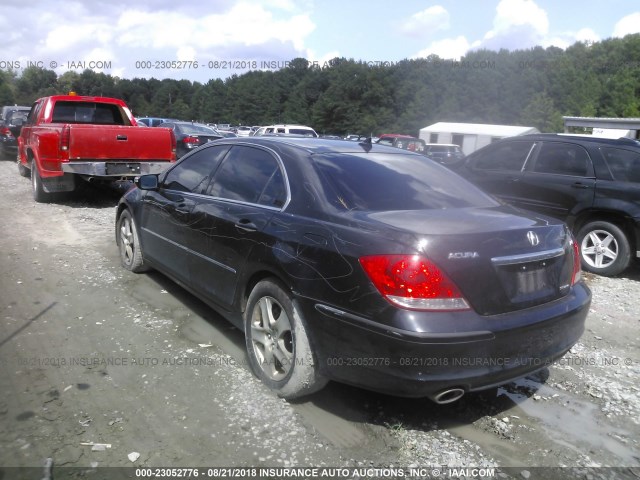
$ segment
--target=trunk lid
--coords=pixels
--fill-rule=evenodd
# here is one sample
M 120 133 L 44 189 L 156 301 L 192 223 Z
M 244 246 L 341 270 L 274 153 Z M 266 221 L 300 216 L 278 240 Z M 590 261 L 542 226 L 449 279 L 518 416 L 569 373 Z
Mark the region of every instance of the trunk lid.
M 410 234 L 416 252 L 436 263 L 458 287 L 467 300 L 480 315 L 493 315 L 518 310 L 553 301 L 569 293 L 574 269 L 571 234 L 562 222 L 505 207 L 482 209 L 478 208 L 420 211 L 386 212 L 370 214 L 369 218 Z

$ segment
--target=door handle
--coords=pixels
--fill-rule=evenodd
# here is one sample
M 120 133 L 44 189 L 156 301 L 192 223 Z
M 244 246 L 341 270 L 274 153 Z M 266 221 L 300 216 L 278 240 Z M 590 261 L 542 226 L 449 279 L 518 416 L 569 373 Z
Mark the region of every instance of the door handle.
M 248 219 L 240 219 L 235 225 L 236 228 L 242 231 L 249 232 L 257 231 L 257 226 L 252 222 Z
M 590 188 L 589 185 L 586 185 L 578 182 L 573 184 L 572 183 L 572 188 L 582 189 L 586 189 Z
M 127 135 L 119 134 L 116 136 L 116 140 L 121 141 L 127 141 L 128 139 Z

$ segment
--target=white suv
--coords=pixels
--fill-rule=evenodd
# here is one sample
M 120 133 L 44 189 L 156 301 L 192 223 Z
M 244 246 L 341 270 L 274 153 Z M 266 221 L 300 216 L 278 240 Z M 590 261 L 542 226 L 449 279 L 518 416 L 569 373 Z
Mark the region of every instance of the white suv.
M 273 125 L 261 127 L 255 132 L 254 136 L 259 136 L 269 134 L 275 134 L 298 135 L 314 137 L 318 137 L 318 134 L 310 127 L 302 125 L 287 125 L 283 124 L 281 125 Z

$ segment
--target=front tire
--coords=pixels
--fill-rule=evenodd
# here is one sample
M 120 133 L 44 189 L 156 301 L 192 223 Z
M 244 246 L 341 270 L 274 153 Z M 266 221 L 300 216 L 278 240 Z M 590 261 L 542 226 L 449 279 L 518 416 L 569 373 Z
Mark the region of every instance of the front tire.
M 135 273 L 141 273 L 150 269 L 145 265 L 143 254 L 139 239 L 138 231 L 132 216 L 128 209 L 124 209 L 121 213 L 117 221 L 117 242 L 122 266 L 126 269 Z
M 596 221 L 587 224 L 578 231 L 577 239 L 580 246 L 582 268 L 586 271 L 605 276 L 614 276 L 623 272 L 629 265 L 631 260 L 629 240 L 621 228 L 611 223 L 602 221 Z
M 308 395 L 323 388 L 328 381 L 319 374 L 319 370 L 313 355 L 304 323 L 290 296 L 280 284 L 273 280 L 267 279 L 258 283 L 250 294 L 245 312 L 245 336 L 249 362 L 253 371 L 260 380 L 281 397 L 289 400 Z

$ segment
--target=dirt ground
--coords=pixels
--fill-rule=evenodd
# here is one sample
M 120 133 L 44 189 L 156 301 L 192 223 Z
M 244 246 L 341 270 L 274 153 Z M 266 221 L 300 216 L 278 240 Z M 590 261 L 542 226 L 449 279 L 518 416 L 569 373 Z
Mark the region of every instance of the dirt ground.
M 637 478 L 640 474 L 640 270 L 637 266 L 620 278 L 585 276 L 594 296 L 583 339 L 559 363 L 531 377 L 482 393 L 468 395 L 452 405 L 437 405 L 427 400 L 394 398 L 332 383 L 319 393 L 293 404 L 279 399 L 259 383 L 248 370 L 242 333 L 160 273 L 133 274 L 121 268 L 114 238 L 114 207 L 122 191 L 93 187 L 52 204 L 34 203 L 29 180 L 19 176 L 15 162 L 1 161 L 0 166 L 0 236 L 0 480 L 18 478 L 23 470 L 12 467 L 33 467 L 41 479 L 44 463 L 51 458 L 54 473 L 66 471 L 89 478 L 103 467 L 340 467 L 363 470 L 358 478 L 375 477 L 373 468 L 448 467 L 448 476 L 476 476 L 477 471 L 450 470 L 465 467 L 492 469 L 501 478 Z

